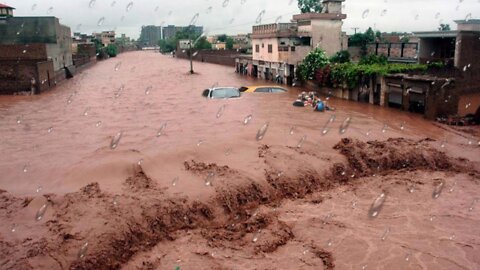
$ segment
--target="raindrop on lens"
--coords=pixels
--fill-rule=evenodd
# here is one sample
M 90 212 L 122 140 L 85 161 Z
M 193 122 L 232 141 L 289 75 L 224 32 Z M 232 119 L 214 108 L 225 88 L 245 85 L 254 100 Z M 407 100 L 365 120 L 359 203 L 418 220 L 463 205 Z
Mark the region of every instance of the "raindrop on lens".
M 442 179 L 438 184 L 435 185 L 434 190 L 432 194 L 433 199 L 438 199 L 441 194 L 445 185 L 444 179 L 443 181 Z
M 179 177 L 175 177 L 172 181 L 172 186 L 176 186 L 178 181 L 179 181 Z
M 452 186 L 450 187 L 449 192 L 450 193 L 452 193 L 454 191 L 457 184 L 457 182 L 454 182 Z
M 47 14 L 51 14 L 53 11 L 53 7 L 50 7 L 49 9 L 48 7 Z
M 468 13 L 465 18 L 465 20 L 467 23 L 470 19 L 471 21 L 472 15 L 471 13 L 470 13 Z
M 197 147 L 199 147 L 205 142 L 203 140 L 199 140 L 197 143 Z
M 384 232 L 381 238 L 382 241 L 385 241 L 390 233 L 391 230 L 389 226 Z
M 50 133 L 53 131 L 53 127 L 49 127 L 51 128 L 48 128 L 47 132 Z
M 241 5 L 245 4 L 247 0 L 241 0 Z
M 278 16 L 275 21 L 275 23 L 279 23 L 282 19 L 282 16 Z
M 123 132 L 119 132 L 118 134 L 117 132 L 117 135 L 113 137 L 110 144 L 110 148 L 113 150 L 115 150 L 118 146 L 121 139 L 123 135 Z
M 80 249 L 77 256 L 78 259 L 84 259 L 86 255 L 88 248 L 88 244 L 89 246 L 88 242 L 85 242 Z
M 122 62 L 118 62 L 115 66 L 114 68 L 116 72 L 117 71 L 120 69 L 120 68 L 122 64 Z
M 471 204 L 468 210 L 470 212 L 472 212 L 473 211 L 475 206 L 479 201 L 479 199 L 474 199 Z
M 251 114 L 247 116 L 246 116 L 243 122 L 245 126 L 246 125 L 249 124 L 252 119 L 253 116 Z
M 154 88 L 152 86 L 148 86 L 145 91 L 145 95 L 149 95 L 151 90 Z
M 111 5 L 109 6 L 114 7 L 116 5 L 116 1 L 112 1 Z
M 387 11 L 387 9 L 383 9 L 385 10 L 382 10 L 381 15 L 382 16 L 386 15 Z
M 87 109 L 85 110 L 83 115 L 86 116 L 88 116 L 90 109 L 90 107 L 87 107 L 89 108 L 85 108 Z
M 23 170 L 23 171 L 25 174 L 28 170 L 28 165 L 24 165 Z
M 128 5 L 126 7 L 126 12 L 128 12 L 132 9 L 133 5 L 133 2 L 132 2 L 128 3 Z
M 382 133 L 386 133 L 387 129 L 388 131 L 388 126 L 389 125 L 385 124 L 382 129 Z
M 96 0 L 91 0 L 89 3 L 89 8 L 93 8 L 95 5 Z
M 47 204 L 43 204 L 45 205 L 42 205 L 40 209 L 37 212 L 35 218 L 36 221 L 40 221 L 44 216 L 46 212 L 47 208 Z
M 212 6 L 211 6 L 207 8 L 206 13 L 207 14 L 211 13 L 211 12 L 213 8 Z
M 261 141 L 264 137 L 268 129 L 269 125 L 269 123 L 265 123 L 258 131 L 256 135 L 256 139 L 257 141 Z
M 102 124 L 101 120 L 100 122 L 99 120 L 96 124 L 96 126 L 97 128 L 101 126 Z
M 208 186 L 212 186 L 212 182 L 214 177 L 214 173 L 212 172 L 210 172 L 205 180 L 205 185 Z
M 102 17 L 98 20 L 97 25 L 98 26 L 102 26 L 105 20 L 105 17 Z
M 216 115 L 216 117 L 217 119 L 221 117 L 223 114 L 225 110 L 226 106 L 225 104 L 221 106 L 218 111 Z
M 224 8 L 228 6 L 229 2 L 229 0 L 224 0 L 222 4 L 222 8 L 223 6 Z
M 11 232 L 14 233 L 16 232 L 16 229 L 17 225 L 16 224 L 12 224 L 11 228 Z
M 192 18 L 189 25 L 195 25 L 199 17 L 199 13 L 196 13 Z
M 369 210 L 369 217 L 371 218 L 377 218 L 386 200 L 386 195 L 387 194 L 383 193 L 375 199 L 371 206 Z
M 163 123 L 157 133 L 157 137 L 163 136 L 161 135 L 163 134 L 165 129 L 166 129 L 167 125 L 166 121 L 165 123 Z
M 306 140 L 307 139 L 307 135 L 304 135 L 299 142 L 296 147 L 299 148 L 301 148 Z
M 262 10 L 258 15 L 256 19 L 256 24 L 260 24 L 266 11 L 264 10 Z
M 347 117 L 344 121 L 340 127 L 340 131 L 339 129 L 340 134 L 345 134 L 348 129 L 351 122 L 352 117 Z
M 293 135 L 295 131 L 295 127 L 294 126 L 290 128 L 289 134 L 292 135 Z
M 33 4 L 31 8 L 32 12 L 33 11 L 37 8 L 37 4 Z
M 362 14 L 362 18 L 364 19 L 368 17 L 370 11 L 371 10 L 368 9 L 364 10 Z

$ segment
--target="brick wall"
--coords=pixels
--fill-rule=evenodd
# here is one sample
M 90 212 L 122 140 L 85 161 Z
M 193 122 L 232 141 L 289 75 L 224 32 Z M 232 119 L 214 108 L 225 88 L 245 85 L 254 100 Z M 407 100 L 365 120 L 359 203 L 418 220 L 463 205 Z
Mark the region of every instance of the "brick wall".
M 241 54 L 235 50 L 200 50 L 193 58 L 193 60 L 198 61 L 216 64 L 230 66 L 235 67 L 235 58 Z M 184 59 L 189 59 L 187 52 L 182 50 L 177 50 L 176 57 Z
M 47 53 L 45 44 L 34 44 L 20 45 L 14 44 L 16 45 L 0 45 L 0 59 L 13 59 L 17 60 L 18 58 L 28 60 L 47 60 Z

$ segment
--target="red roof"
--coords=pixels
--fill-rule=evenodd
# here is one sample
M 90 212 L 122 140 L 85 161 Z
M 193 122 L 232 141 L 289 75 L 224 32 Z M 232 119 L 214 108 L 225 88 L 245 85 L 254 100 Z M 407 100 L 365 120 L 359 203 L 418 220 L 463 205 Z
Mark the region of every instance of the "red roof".
M 0 8 L 4 8 L 15 9 L 15 8 L 8 6 L 4 4 L 0 3 Z

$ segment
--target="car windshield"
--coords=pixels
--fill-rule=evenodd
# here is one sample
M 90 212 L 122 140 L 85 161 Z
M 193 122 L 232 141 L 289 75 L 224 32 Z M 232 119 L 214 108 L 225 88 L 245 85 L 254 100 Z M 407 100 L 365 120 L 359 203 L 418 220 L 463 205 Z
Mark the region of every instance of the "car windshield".
M 240 97 L 240 93 L 238 89 L 234 88 L 217 88 L 219 89 L 214 89 L 212 92 L 212 98 L 231 98 Z

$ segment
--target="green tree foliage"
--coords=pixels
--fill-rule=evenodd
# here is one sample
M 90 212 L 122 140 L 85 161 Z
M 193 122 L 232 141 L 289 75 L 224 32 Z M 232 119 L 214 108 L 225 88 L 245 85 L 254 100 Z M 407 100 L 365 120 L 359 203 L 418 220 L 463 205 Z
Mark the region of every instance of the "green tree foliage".
M 197 49 L 212 49 L 212 45 L 211 43 L 207 41 L 206 37 L 202 37 L 195 43 L 194 48 Z
M 330 63 L 329 59 L 324 51 L 320 48 L 316 48 L 316 49 L 310 52 L 304 59 L 301 64 L 298 65 L 297 72 L 297 77 L 302 81 L 312 80 L 314 78 L 316 71 L 324 67 Z
M 375 55 L 371 54 L 373 55 L 368 55 L 361 58 L 359 64 L 362 65 L 372 65 L 374 64 L 385 65 L 388 63 L 388 59 L 386 56 L 382 55 Z
M 370 26 L 365 33 L 358 33 L 353 35 L 349 37 L 349 46 L 352 46 L 361 47 L 362 53 L 362 55 L 366 55 L 367 51 L 367 44 L 373 42 L 375 42 L 375 34 L 372 28 Z
M 170 39 L 162 40 L 159 41 L 160 51 L 163 52 L 171 52 L 175 50 L 176 48 L 176 40 L 173 38 Z
M 347 50 L 343 50 L 336 53 L 335 55 L 330 58 L 330 62 L 333 63 L 346 63 L 350 62 L 350 54 Z
M 227 37 L 226 42 L 226 49 L 233 49 L 234 41 L 235 40 L 231 37 Z
M 226 42 L 227 40 L 227 35 L 225 34 L 221 34 L 223 35 L 219 35 L 217 38 L 218 41 L 221 42 Z
M 171 52 L 176 50 L 176 47 L 179 40 L 184 40 L 186 39 L 199 42 L 201 41 L 200 34 L 194 31 L 194 29 L 190 27 L 188 27 L 184 29 L 176 32 L 174 37 L 169 39 L 161 40 L 159 41 L 160 51 L 163 52 Z M 201 46 L 207 47 L 206 42 L 209 43 L 205 40 L 204 39 L 205 42 L 202 41 Z M 197 45 L 195 44 L 195 49 Z
M 451 29 L 449 24 L 440 24 L 439 28 L 438 26 L 438 31 L 450 31 Z
M 314 12 L 319 13 L 323 10 L 322 9 L 321 1 L 317 0 L 298 0 L 298 8 L 300 9 L 301 13 L 307 13 Z
M 118 49 L 116 45 L 112 44 L 109 44 L 106 48 L 106 50 L 107 54 L 111 57 L 116 57 L 118 53 Z

